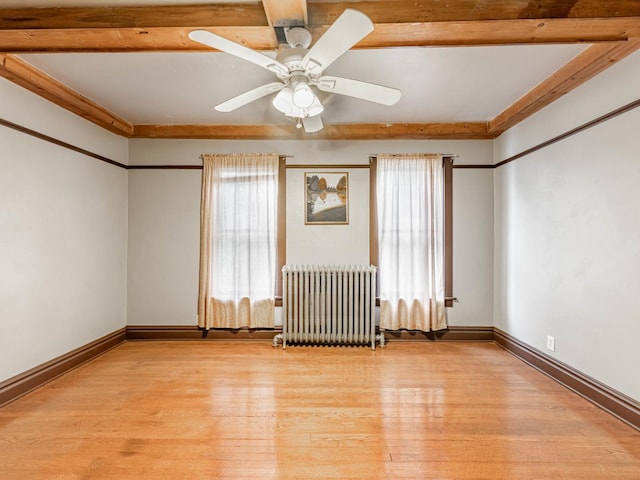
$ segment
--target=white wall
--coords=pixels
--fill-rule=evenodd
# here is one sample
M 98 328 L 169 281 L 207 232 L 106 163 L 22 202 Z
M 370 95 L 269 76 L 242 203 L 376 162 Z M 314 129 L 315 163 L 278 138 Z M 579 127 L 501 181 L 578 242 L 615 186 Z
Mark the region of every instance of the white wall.
M 197 308 L 199 265 L 200 195 L 201 170 L 129 170 L 128 308 L 128 325 L 197 325 Z
M 128 324 L 133 325 L 194 325 L 196 316 L 199 236 L 200 171 L 190 170 L 131 170 L 129 182 L 129 267 Z M 398 153 L 420 151 L 460 154 L 457 163 L 492 163 L 492 143 L 488 141 L 220 141 L 194 140 L 137 140 L 130 141 L 130 162 L 137 165 L 198 164 L 201 153 L 246 152 L 272 152 L 293 156 L 287 160 L 288 165 L 299 164 L 366 164 L 370 154 L 385 152 Z M 492 325 L 493 179 L 490 170 L 454 170 L 454 289 L 460 301 L 450 312 L 450 323 L 454 325 Z M 287 172 L 287 263 L 369 263 L 369 181 L 367 169 L 356 168 L 348 169 L 350 180 L 350 222 L 348 226 L 304 226 L 304 169 L 289 168 Z
M 636 100 L 640 97 L 640 50 L 628 57 L 562 97 L 536 114 L 514 126 L 494 141 L 494 159 L 498 162 L 568 131 Z M 614 149 L 616 142 L 609 142 Z
M 127 170 L 82 155 L 0 125 L 0 280 L 0 382 L 125 326 L 126 284 L 127 191 Z M 127 162 L 127 141 L 75 116 L 0 78 L 0 117 L 123 162 Z
M 448 309 L 448 317 L 450 325 L 481 326 L 493 326 L 493 244 L 494 240 L 493 211 L 493 169 L 454 169 L 453 180 L 453 258 L 454 284 L 453 293 L 458 299 L 453 308 Z
M 111 133 L 96 125 L 4 79 L 0 77 L 0 116 L 4 119 L 73 145 L 104 156 L 110 159 L 126 164 L 128 160 L 128 141 L 124 138 Z
M 346 264 L 355 264 L 366 265 L 370 263 L 369 248 L 369 170 L 364 168 L 354 169 L 343 169 L 339 167 L 330 169 L 287 169 L 287 194 L 286 198 L 287 218 L 287 229 L 286 256 L 288 264 L 321 264 L 325 265 Z M 348 172 L 348 195 L 349 225 L 305 225 L 305 172 Z
M 637 316 L 640 311 L 640 213 L 640 165 L 638 161 L 640 112 L 638 108 L 495 170 L 495 325 L 526 343 L 640 401 L 640 382 L 633 366 L 640 365 L 640 323 Z M 636 53 L 504 134 L 496 143 L 497 161 L 522 149 L 584 123 L 640 97 L 640 53 Z M 555 336 L 555 353 L 546 349 L 546 335 Z

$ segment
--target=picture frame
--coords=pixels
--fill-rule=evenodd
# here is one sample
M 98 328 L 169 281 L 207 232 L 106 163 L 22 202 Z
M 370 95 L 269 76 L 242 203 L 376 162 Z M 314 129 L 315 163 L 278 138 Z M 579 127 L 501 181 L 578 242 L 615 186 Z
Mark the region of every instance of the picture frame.
M 304 176 L 305 200 L 305 225 L 349 225 L 349 181 L 348 172 L 305 172 Z

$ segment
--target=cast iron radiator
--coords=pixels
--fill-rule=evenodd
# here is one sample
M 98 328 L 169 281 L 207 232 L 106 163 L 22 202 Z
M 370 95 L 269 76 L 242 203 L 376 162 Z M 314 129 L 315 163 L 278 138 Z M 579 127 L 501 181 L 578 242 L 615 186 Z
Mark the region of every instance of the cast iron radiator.
M 377 267 L 362 265 L 323 266 L 317 265 L 285 265 L 282 270 L 283 279 L 282 340 L 283 349 L 289 344 L 352 344 L 369 345 L 375 350 L 376 339 L 380 340 L 382 347 L 384 340 L 376 335 L 375 309 L 376 275 Z M 279 342 L 276 335 L 274 346 Z

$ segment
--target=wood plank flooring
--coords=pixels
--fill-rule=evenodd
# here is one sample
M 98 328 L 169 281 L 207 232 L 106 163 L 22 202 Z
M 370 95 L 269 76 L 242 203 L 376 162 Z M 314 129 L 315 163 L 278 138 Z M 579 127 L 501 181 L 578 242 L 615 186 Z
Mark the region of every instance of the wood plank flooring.
M 640 479 L 640 433 L 554 382 L 491 343 L 390 343 L 386 349 L 335 347 L 308 347 L 272 348 L 268 342 L 127 342 L 36 391 L 0 409 L 0 479 L 349 479 L 635 479 Z

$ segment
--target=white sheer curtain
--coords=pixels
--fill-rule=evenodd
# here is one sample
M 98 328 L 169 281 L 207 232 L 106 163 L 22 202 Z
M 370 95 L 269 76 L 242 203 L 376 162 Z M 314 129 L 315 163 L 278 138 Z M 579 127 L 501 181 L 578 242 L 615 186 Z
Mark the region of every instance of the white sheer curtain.
M 274 301 L 276 258 L 276 243 L 278 171 L 278 154 L 232 154 L 228 155 L 203 155 L 203 174 L 202 178 L 200 280 L 198 308 L 198 325 L 203 328 L 273 327 L 275 306 Z
M 447 328 L 444 292 L 444 175 L 442 155 L 379 155 L 377 159 L 376 188 L 378 224 L 381 328 L 391 330 L 403 329 L 429 331 Z

